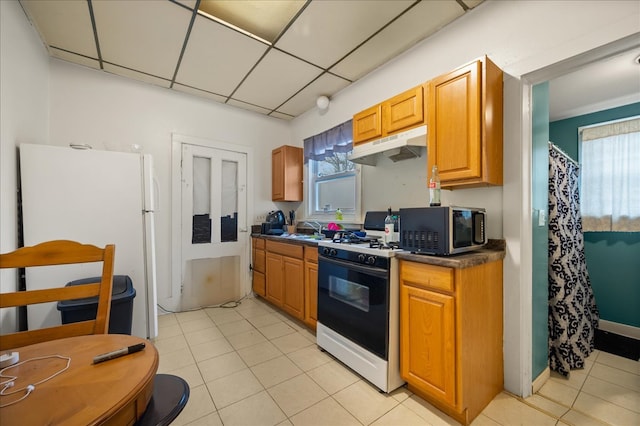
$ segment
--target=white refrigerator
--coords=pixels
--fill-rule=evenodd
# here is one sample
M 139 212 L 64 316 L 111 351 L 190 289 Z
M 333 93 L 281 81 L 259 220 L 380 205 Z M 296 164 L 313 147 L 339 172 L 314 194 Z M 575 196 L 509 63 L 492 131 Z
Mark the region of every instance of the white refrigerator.
M 153 177 L 152 159 L 150 155 L 34 144 L 21 144 L 19 148 L 22 216 L 25 247 L 49 240 L 67 239 L 102 247 L 108 244 L 115 244 L 114 275 L 127 275 L 131 278 L 136 295 L 133 301 L 132 334 L 144 338 L 157 337 L 157 307 L 155 261 L 154 216 L 156 193 Z M 63 285 L 71 281 L 100 275 L 100 264 L 58 266 L 55 267 L 28 268 L 25 276 L 27 289 L 38 289 Z M 54 303 L 27 308 L 27 320 L 30 329 L 61 323 L 61 316 Z

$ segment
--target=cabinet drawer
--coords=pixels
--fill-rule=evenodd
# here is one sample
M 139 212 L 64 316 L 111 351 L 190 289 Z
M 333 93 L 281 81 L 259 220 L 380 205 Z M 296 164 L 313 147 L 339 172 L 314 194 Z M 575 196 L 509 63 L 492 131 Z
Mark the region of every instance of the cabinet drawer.
M 290 244 L 277 242 L 269 240 L 270 241 L 266 241 L 266 250 L 269 252 L 275 253 L 294 258 L 303 259 L 303 246 L 299 245 Z
M 454 292 L 454 270 L 451 268 L 405 261 L 401 261 L 400 268 L 401 281 L 406 285 L 449 292 Z
M 316 263 L 318 262 L 318 251 L 317 247 L 311 247 L 305 246 L 304 251 L 304 259 L 309 262 Z
M 254 248 L 264 250 L 265 246 L 265 240 L 262 238 L 254 238 L 253 240 Z

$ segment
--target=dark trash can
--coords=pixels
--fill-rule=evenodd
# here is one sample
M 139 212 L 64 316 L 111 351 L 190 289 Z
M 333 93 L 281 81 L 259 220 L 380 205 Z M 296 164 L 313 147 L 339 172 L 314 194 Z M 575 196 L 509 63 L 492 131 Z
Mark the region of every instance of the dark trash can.
M 112 293 L 109 325 L 108 330 L 109 334 L 127 334 L 131 336 L 133 307 L 133 300 L 136 294 L 130 277 L 125 275 L 114 275 Z M 86 298 L 62 301 L 58 302 L 57 308 L 61 313 L 62 324 L 65 324 L 95 319 L 97 314 L 98 297 Z M 92 277 L 73 281 L 66 284 L 66 286 L 71 286 L 90 283 L 100 282 L 101 277 Z

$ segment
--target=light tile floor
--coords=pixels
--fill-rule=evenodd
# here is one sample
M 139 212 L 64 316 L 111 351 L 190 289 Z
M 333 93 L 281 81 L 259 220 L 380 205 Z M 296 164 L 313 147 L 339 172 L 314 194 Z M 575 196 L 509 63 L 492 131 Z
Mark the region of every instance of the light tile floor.
M 175 421 L 173 425 L 320 425 L 324 426 L 353 425 L 458 425 L 455 421 L 403 387 L 386 396 L 331 356 L 317 349 L 314 333 L 297 321 L 257 298 L 245 299 L 237 308 L 211 308 L 183 313 L 162 315 L 159 319 L 159 336 L 154 342 L 160 354 L 159 372 L 179 375 L 188 381 L 192 392 L 187 406 Z M 504 392 L 498 395 L 472 425 L 640 425 L 640 363 L 597 351 L 589 357 L 584 371 L 573 371 L 569 379 L 553 375 L 535 396 L 522 400 Z

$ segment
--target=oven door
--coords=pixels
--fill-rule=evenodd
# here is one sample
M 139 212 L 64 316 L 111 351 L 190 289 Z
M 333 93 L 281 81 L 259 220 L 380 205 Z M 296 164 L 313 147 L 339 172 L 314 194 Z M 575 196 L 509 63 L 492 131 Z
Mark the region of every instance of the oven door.
M 373 353 L 385 360 L 388 358 L 389 280 L 389 269 L 366 266 L 358 264 L 320 256 L 318 268 L 318 322 Z

